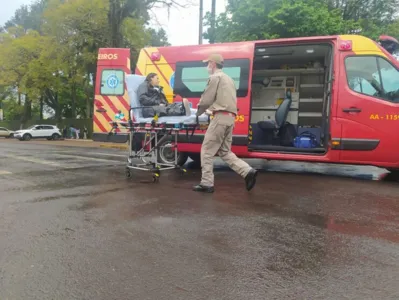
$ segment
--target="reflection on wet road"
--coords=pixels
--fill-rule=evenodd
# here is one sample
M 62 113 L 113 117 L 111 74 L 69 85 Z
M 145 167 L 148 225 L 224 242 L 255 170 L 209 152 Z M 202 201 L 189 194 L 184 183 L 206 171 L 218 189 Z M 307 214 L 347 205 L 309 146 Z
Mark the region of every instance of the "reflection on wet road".
M 243 180 L 220 164 L 216 173 L 216 192 L 212 195 L 191 192 L 191 186 L 199 181 L 199 170 L 190 169 L 184 178 L 172 171 L 164 174 L 158 184 L 144 183 L 152 178 L 148 173 L 135 173 L 132 179 L 126 180 L 124 176 L 125 153 L 114 150 L 36 145 L 32 143 L 10 143 L 0 142 L 0 299 L 255 299 L 399 299 L 399 184 L 357 178 L 377 178 L 383 170 L 366 167 L 359 168 L 253 161 L 257 167 L 264 167 L 264 171 L 259 175 L 258 184 L 251 193 L 245 191 Z M 327 173 L 340 176 L 321 176 L 317 173 Z

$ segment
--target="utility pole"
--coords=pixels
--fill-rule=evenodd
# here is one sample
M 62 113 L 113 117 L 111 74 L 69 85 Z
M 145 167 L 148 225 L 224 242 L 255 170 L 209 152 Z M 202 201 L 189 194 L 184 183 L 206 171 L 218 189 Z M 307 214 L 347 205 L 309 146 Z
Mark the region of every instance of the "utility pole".
M 199 42 L 198 42 L 200 46 L 203 42 L 203 0 L 198 0 L 200 1 L 199 10 Z
M 216 0 L 212 0 L 211 20 L 211 33 L 209 41 L 210 45 L 211 44 L 215 43 L 215 31 L 216 13 Z

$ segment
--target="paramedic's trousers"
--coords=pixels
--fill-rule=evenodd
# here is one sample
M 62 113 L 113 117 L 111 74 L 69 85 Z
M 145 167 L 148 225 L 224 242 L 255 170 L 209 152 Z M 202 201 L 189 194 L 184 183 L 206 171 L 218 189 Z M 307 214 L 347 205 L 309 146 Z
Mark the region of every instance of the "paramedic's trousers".
M 214 186 L 213 159 L 216 154 L 226 163 L 228 164 L 230 168 L 240 175 L 245 178 L 251 169 L 251 168 L 247 163 L 240 159 L 233 153 L 231 152 L 232 134 L 235 122 L 235 116 L 228 114 L 217 113 L 211 121 L 205 135 L 201 150 L 201 159 L 202 175 L 201 186 Z

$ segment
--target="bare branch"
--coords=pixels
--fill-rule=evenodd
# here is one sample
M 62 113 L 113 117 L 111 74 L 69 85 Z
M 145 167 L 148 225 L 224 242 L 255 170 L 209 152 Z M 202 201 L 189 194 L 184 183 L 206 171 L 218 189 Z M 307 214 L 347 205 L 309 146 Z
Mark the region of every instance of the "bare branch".
M 146 5 L 149 9 L 158 8 L 166 8 L 164 7 L 173 8 L 187 8 L 191 6 L 197 6 L 198 4 L 193 0 L 183 0 L 184 2 L 185 3 L 181 3 L 181 1 L 173 0 L 147 0 Z

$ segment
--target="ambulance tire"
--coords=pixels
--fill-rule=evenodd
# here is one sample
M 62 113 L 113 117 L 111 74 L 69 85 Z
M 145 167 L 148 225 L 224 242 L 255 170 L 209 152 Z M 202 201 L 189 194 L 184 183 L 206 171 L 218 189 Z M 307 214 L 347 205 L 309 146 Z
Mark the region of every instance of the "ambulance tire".
M 384 178 L 385 181 L 394 182 L 399 182 L 399 170 L 397 169 L 393 169 L 395 170 L 390 169 L 389 172 L 391 172 L 387 174 Z
M 174 151 L 172 148 L 172 137 L 170 137 L 164 141 L 160 144 L 159 143 L 158 156 L 158 161 L 161 163 L 173 164 L 175 161 L 174 155 Z M 188 158 L 188 154 L 184 152 L 178 152 L 177 155 L 178 155 L 177 164 L 178 166 L 182 166 L 187 162 Z
M 201 158 L 200 153 L 190 153 L 189 152 L 188 157 L 194 162 L 190 163 L 193 166 L 191 167 L 199 168 L 201 165 Z

